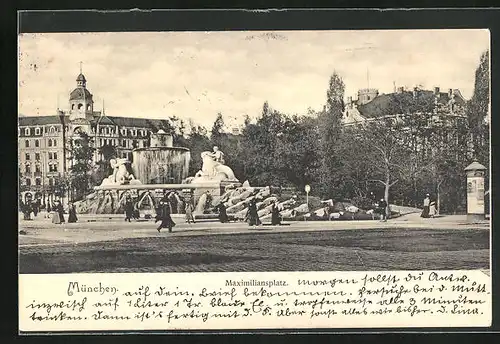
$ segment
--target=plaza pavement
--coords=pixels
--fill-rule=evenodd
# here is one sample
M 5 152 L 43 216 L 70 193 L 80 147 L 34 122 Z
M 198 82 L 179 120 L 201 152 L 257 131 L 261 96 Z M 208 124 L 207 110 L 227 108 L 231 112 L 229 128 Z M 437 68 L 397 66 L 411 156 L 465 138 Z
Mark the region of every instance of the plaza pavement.
M 272 226 L 267 224 L 257 227 L 250 227 L 244 222 L 234 222 L 223 224 L 213 220 L 206 220 L 191 224 L 185 223 L 184 218 L 179 216 L 173 217 L 176 224 L 171 234 L 165 229 L 159 234 L 153 220 L 133 221 L 129 223 L 123 220 L 123 215 L 90 215 L 80 214 L 78 223 L 56 225 L 51 223 L 50 219 L 44 217 L 45 213 L 41 213 L 33 220 L 25 222 L 20 214 L 19 229 L 23 233 L 19 235 L 19 246 L 24 247 L 50 245 L 87 243 L 118 240 L 133 238 L 176 237 L 252 233 L 288 233 L 322 231 L 385 229 L 405 228 L 430 230 L 435 229 L 460 230 L 479 229 L 488 229 L 491 223 L 487 220 L 471 224 L 466 222 L 466 215 L 451 215 L 430 219 L 420 218 L 419 214 L 409 214 L 383 222 L 377 220 L 355 221 L 310 221 L 284 222 L 284 226 Z

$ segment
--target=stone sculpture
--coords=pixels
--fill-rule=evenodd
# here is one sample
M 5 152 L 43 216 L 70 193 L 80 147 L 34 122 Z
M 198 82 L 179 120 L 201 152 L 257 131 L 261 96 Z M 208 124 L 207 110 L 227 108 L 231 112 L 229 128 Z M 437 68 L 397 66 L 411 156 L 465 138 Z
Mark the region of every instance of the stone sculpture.
M 208 151 L 201 152 L 202 166 L 201 170 L 197 172 L 194 178 L 188 178 L 187 182 L 192 183 L 196 183 L 206 181 L 237 181 L 237 180 L 231 168 L 215 160 L 213 153 Z
M 102 181 L 101 186 L 108 185 L 118 185 L 137 184 L 141 184 L 141 182 L 135 178 L 133 174 L 129 172 L 130 166 L 129 168 L 130 163 L 125 157 L 120 159 L 111 159 L 110 164 L 113 169 L 113 174 L 109 176 Z

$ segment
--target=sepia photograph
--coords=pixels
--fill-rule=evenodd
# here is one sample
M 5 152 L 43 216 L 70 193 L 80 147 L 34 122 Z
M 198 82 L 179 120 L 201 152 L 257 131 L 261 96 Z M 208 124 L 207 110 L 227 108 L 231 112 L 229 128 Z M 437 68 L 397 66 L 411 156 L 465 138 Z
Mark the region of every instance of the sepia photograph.
M 483 29 L 441 29 L 437 30 L 381 30 L 152 32 L 22 33 L 18 36 L 18 152 L 19 274 L 223 272 L 480 270 L 490 274 L 490 31 Z

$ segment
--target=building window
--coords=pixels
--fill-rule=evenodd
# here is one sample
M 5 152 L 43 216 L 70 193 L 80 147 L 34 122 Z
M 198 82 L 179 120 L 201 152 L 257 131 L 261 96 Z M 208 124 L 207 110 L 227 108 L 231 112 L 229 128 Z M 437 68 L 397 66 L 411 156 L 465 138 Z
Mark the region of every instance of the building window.
M 36 178 L 35 181 L 35 182 L 37 186 L 41 186 L 41 179 L 40 178 Z
M 53 141 L 53 146 L 55 147 L 57 144 L 57 140 L 55 139 L 51 140 Z
M 41 173 L 40 165 L 36 164 L 38 165 L 35 165 L 35 172 L 37 173 Z
M 122 140 L 122 146 L 125 147 L 126 147 L 126 140 Z
M 26 178 L 26 186 L 29 186 L 27 187 L 31 186 L 31 179 L 30 178 Z
M 71 110 L 74 110 L 75 108 L 75 104 L 72 104 L 71 106 Z
M 126 136 L 127 132 L 127 129 L 123 128 L 125 129 L 121 129 L 121 134 L 124 136 Z
M 40 135 L 40 128 L 38 127 L 36 128 L 35 129 L 35 135 Z
M 52 139 L 48 139 L 48 146 L 51 147 L 52 145 Z
M 147 140 L 143 140 L 143 147 L 147 147 L 148 145 L 148 141 Z
M 52 187 L 54 183 L 53 182 L 53 178 L 48 178 L 48 183 L 50 187 Z
M 78 106 L 78 110 L 81 110 L 83 108 L 83 104 L 79 103 Z
M 52 163 L 50 164 L 49 165 L 49 172 L 57 172 L 58 168 L 58 167 L 57 163 Z
M 25 140 L 25 147 L 27 148 L 31 147 L 30 146 L 29 140 Z
M 54 152 L 53 155 L 53 159 L 57 160 L 57 152 Z
M 90 104 L 87 104 L 87 110 L 90 110 Z
M 55 127 L 51 126 L 49 130 L 49 132 L 50 134 L 54 134 L 55 132 Z
M 133 140 L 132 143 L 132 147 L 134 148 L 138 148 L 138 141 L 137 140 Z
M 26 161 L 30 160 L 30 154 L 29 153 L 25 153 L 25 160 L 28 160 Z
M 35 153 L 35 159 L 36 161 L 40 161 L 40 153 Z
M 49 152 L 48 155 L 49 160 L 53 159 L 53 157 L 52 152 Z
M 26 164 L 25 167 L 25 173 L 27 174 L 31 174 L 31 168 L 29 164 Z
M 40 145 L 40 143 L 38 139 L 36 139 L 35 142 L 35 147 L 39 147 Z
M 25 135 L 28 136 L 30 135 L 30 128 L 25 128 Z

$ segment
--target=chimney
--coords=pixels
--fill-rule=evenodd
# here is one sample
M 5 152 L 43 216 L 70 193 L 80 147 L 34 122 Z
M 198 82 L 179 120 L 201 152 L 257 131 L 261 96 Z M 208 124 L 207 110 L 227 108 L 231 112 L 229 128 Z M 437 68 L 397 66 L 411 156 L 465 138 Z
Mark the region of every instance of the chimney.
M 434 87 L 434 95 L 437 95 L 435 96 L 439 95 L 440 91 L 440 88 L 438 87 Z
M 449 98 L 451 98 L 453 93 L 453 91 L 451 88 L 448 90 L 448 94 Z

